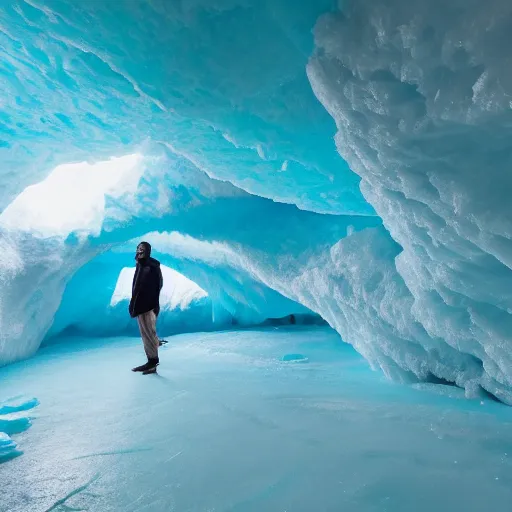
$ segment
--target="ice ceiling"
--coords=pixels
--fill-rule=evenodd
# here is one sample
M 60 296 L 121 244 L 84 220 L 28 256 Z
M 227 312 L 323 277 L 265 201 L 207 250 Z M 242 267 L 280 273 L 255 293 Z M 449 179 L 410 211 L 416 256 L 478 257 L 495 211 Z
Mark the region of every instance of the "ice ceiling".
M 0 362 L 7 363 L 34 354 L 45 337 L 73 326 L 100 333 L 112 333 L 123 303 L 110 304 L 121 270 L 132 265 L 133 247 L 142 236 L 149 240 L 163 263 L 190 279 L 207 294 L 193 300 L 198 326 L 214 321 L 249 324 L 294 313 L 318 313 L 376 367 L 397 380 L 449 381 L 465 388 L 470 397 L 486 391 L 512 404 L 512 257 L 511 174 L 512 79 L 511 62 L 512 6 L 507 0 L 475 1 L 403 0 L 305 1 L 253 1 L 231 0 L 83 2 L 25 0 L 0 4 L 0 180 L 0 252 Z

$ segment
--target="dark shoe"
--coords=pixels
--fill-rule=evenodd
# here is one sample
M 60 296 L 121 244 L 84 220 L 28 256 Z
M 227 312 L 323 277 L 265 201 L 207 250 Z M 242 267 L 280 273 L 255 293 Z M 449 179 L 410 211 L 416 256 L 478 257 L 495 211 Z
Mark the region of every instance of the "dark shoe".
M 148 362 L 143 365 L 136 367 L 131 370 L 134 372 L 142 372 L 148 369 L 150 366 L 149 362 Z
M 147 366 L 143 371 L 143 375 L 153 374 L 156 373 L 156 369 L 159 363 L 159 359 L 157 358 L 155 359 L 150 359 L 147 364 L 146 366 Z

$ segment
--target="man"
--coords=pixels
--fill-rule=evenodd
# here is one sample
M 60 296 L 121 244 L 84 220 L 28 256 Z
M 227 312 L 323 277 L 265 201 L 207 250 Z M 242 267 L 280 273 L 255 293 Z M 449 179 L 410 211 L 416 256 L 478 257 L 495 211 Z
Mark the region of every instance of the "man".
M 137 263 L 132 286 L 132 296 L 129 307 L 130 316 L 137 319 L 148 362 L 131 370 L 135 372 L 141 372 L 145 375 L 156 373 L 156 368 L 159 363 L 158 351 L 159 341 L 156 332 L 156 320 L 160 310 L 159 301 L 160 292 L 163 285 L 163 279 L 159 261 L 151 257 L 151 245 L 146 242 L 142 242 L 137 246 L 135 259 Z

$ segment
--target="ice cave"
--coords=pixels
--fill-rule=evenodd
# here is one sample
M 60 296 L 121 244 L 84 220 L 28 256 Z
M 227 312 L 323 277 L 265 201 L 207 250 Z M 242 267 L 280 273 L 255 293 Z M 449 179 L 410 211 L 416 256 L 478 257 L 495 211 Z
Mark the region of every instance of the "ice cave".
M 507 511 L 512 503 L 512 120 L 512 2 L 501 0 L 0 0 L 0 512 L 410 512 Z M 142 240 L 150 243 L 163 277 L 157 323 L 159 364 L 155 374 L 130 371 L 146 359 L 137 320 L 128 314 L 139 274 L 134 252 Z

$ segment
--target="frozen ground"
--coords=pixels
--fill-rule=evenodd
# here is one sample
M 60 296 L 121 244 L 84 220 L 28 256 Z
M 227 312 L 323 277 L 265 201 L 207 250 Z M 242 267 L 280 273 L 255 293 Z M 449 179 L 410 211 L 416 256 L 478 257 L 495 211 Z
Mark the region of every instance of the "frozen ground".
M 424 512 L 508 510 L 512 499 L 512 410 L 497 403 L 464 400 L 457 388 L 432 385 L 428 391 L 386 382 L 380 373 L 369 371 L 366 362 L 328 328 L 293 328 L 174 336 L 161 353 L 160 375 L 145 377 L 128 371 L 143 360 L 140 342 L 134 338 L 107 340 L 75 340 L 42 349 L 34 358 L 0 369 L 0 401 L 15 396 L 37 397 L 40 406 L 11 414 L 31 416 L 34 426 L 12 438 L 25 453 L 0 465 L 0 511 L 5 512 L 72 511 L 264 511 Z

